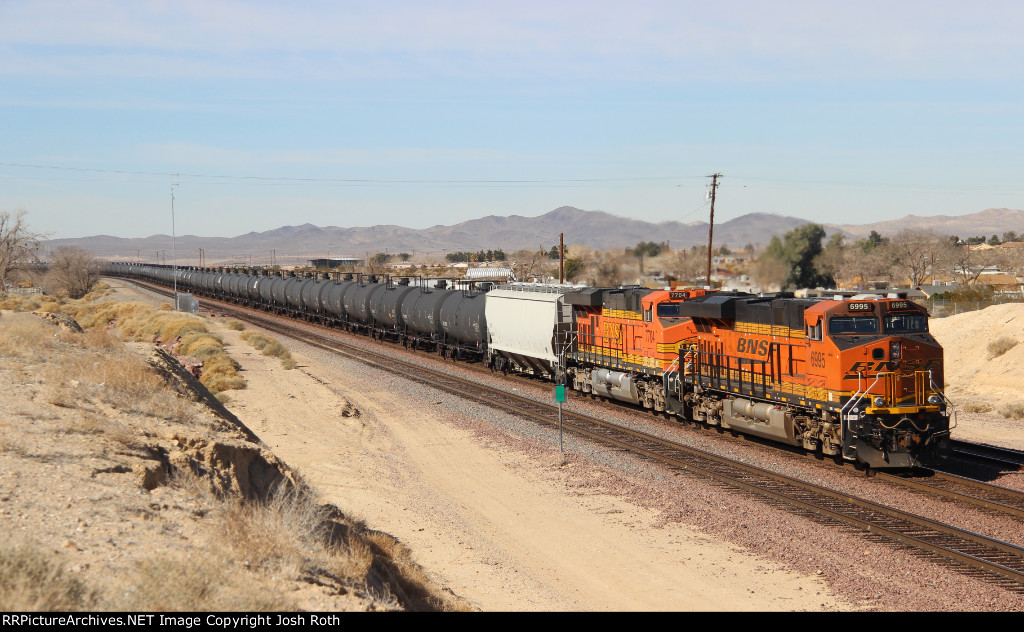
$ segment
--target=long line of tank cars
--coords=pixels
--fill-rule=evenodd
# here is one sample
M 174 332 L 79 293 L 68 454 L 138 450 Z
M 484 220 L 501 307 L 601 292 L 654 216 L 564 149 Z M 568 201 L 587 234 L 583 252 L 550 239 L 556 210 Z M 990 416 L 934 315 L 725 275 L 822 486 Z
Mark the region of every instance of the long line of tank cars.
M 875 468 L 907 468 L 933 463 L 949 454 L 950 421 L 943 386 L 943 350 L 928 332 L 928 312 L 903 296 L 866 294 L 849 297 L 796 298 L 789 294 L 758 295 L 700 290 L 656 290 L 634 287 L 609 288 L 513 283 L 494 287 L 489 284 L 357 275 L 295 275 L 253 270 L 177 268 L 179 290 L 327 324 L 456 358 L 482 362 L 496 371 L 524 373 L 562 382 L 578 391 L 625 402 L 699 423 L 749 434 Z M 175 272 L 170 266 L 110 263 L 106 273 L 173 285 Z

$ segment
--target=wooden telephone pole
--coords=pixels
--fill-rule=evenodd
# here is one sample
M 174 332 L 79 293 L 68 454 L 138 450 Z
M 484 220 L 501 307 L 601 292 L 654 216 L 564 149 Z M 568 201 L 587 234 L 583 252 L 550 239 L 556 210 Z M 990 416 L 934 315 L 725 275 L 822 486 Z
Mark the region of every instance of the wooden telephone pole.
M 560 274 L 560 279 L 559 283 L 564 285 L 564 233 L 560 233 L 559 248 L 559 258 L 560 262 L 559 266 Z
M 717 180 L 723 176 L 719 173 L 711 174 L 712 181 L 710 194 L 711 198 L 708 246 L 707 269 L 707 288 L 711 290 L 712 251 L 713 237 L 714 214 L 716 191 L 718 184 Z

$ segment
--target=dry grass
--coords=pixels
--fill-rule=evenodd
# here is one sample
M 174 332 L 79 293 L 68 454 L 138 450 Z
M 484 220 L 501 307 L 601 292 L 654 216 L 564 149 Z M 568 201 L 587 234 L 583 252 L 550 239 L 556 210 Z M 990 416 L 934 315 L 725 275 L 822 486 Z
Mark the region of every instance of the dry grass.
M 229 329 L 237 331 L 241 331 L 245 329 L 245 324 L 241 321 L 234 319 L 226 321 L 225 326 Z
M 53 556 L 45 554 L 32 545 L 6 543 L 0 546 L 0 610 L 9 612 L 28 611 L 75 611 L 96 609 L 100 602 L 98 594 L 76 578 L 63 571 L 62 567 Z
M 1015 402 L 1017 403 L 1007 404 L 1000 408 L 999 413 L 1004 417 L 1012 419 L 1024 419 L 1024 402 Z
M 968 401 L 963 404 L 961 408 L 964 412 L 971 413 L 987 413 L 993 410 L 990 404 L 982 402 Z
M 431 583 L 420 566 L 414 563 L 409 549 L 390 536 L 379 532 L 369 531 L 361 524 L 348 521 L 331 506 L 321 504 L 311 490 L 300 485 L 289 489 L 277 488 L 267 500 L 257 502 L 225 501 L 217 523 L 217 536 L 227 556 L 246 568 L 263 573 L 276 573 L 288 579 L 298 579 L 343 587 L 354 587 L 373 596 L 385 606 L 397 608 L 402 604 L 414 609 L 437 610 L 465 609 L 465 604 L 453 602 L 439 592 L 432 592 Z
M 246 331 L 241 334 L 241 338 L 246 341 L 265 356 L 276 357 L 281 359 L 282 365 L 285 369 L 294 369 L 297 365 L 287 348 L 277 340 L 254 331 Z
M 54 350 L 61 346 L 61 335 L 56 328 L 34 317 L 27 317 L 8 318 L 0 330 L 0 354 L 32 360 L 43 360 Z
M 1018 340 L 1008 336 L 1003 336 L 994 340 L 988 344 L 989 359 L 993 359 L 1004 354 L 1018 344 Z
M 278 487 L 268 500 L 248 503 L 237 500 L 227 503 L 220 517 L 220 533 L 223 542 L 234 558 L 247 567 L 297 577 L 312 561 L 308 553 L 322 554 L 325 514 L 310 494 Z M 307 551 L 311 547 L 315 550 Z
M 79 306 L 75 315 L 82 327 L 93 328 L 113 326 L 127 339 L 142 342 L 155 341 L 177 341 L 175 348 L 176 353 L 193 357 L 204 362 L 199 380 L 212 392 L 217 393 L 225 390 L 245 388 L 245 380 L 238 372 L 240 367 L 225 351 L 223 342 L 220 338 L 208 331 L 202 319 L 192 315 L 169 311 L 161 311 L 142 303 L 120 303 L 106 301 L 101 303 Z
M 215 559 L 192 560 L 184 559 L 153 559 L 140 562 L 135 573 L 132 590 L 124 595 L 123 610 L 177 612 L 204 611 L 240 612 L 288 610 L 295 608 L 286 598 L 271 591 L 253 590 L 252 583 L 245 578 L 244 573 L 233 571 Z

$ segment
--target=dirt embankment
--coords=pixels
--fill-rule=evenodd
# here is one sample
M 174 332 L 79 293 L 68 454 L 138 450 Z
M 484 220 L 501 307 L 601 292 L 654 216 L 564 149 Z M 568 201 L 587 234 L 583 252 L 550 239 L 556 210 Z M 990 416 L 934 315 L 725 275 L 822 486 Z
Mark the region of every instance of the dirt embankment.
M 110 331 L 77 331 L 67 322 L 25 313 L 0 313 L 0 586 L 0 609 L 235 610 L 299 609 L 338 610 L 442 609 L 463 607 L 427 581 L 400 543 L 347 518 L 340 510 L 319 500 L 314 492 L 180 366 L 152 345 L 125 345 Z
M 992 411 L 1013 414 L 1013 408 L 1024 406 L 1024 343 L 1024 304 L 1010 303 L 929 321 L 931 332 L 944 349 L 947 395 L 960 407 L 970 412 L 985 412 Z

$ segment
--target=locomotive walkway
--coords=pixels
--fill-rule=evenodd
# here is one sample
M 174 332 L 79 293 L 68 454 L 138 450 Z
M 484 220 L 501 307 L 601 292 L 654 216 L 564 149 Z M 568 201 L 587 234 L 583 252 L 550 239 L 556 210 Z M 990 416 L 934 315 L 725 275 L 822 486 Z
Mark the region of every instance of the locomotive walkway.
M 1024 593 L 1024 548 L 773 472 L 741 463 L 576 412 L 562 410 L 562 423 L 565 430 L 632 453 L 675 469 L 711 479 L 765 499 L 771 504 L 788 509 L 832 528 L 867 534 L 867 538 L 886 541 L 972 576 L 995 583 L 1011 591 Z M 285 323 L 233 305 L 217 302 L 217 310 L 292 339 L 345 356 L 461 398 L 472 400 L 545 424 L 558 424 L 559 413 L 553 405 L 499 390 L 443 372 L 404 362 L 392 356 L 352 346 L 337 338 Z M 941 495 L 965 502 L 973 502 L 974 495 L 947 489 Z M 989 501 L 985 508 L 995 510 L 1006 503 Z

